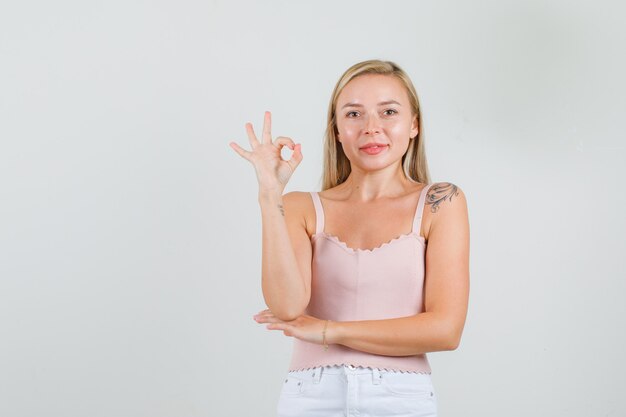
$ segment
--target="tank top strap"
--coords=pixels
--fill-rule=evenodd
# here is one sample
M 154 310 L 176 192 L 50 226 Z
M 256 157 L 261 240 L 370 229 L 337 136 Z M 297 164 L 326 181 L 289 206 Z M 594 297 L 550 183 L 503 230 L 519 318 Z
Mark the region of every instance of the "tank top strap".
M 323 232 L 324 228 L 324 219 L 325 221 L 323 209 L 319 196 L 317 192 L 310 192 L 314 204 L 316 216 L 316 229 L 315 234 Z
M 432 183 L 424 186 L 420 194 L 420 195 L 414 216 L 413 227 L 413 233 L 420 234 L 421 226 L 421 222 L 427 194 L 428 191 L 434 183 Z

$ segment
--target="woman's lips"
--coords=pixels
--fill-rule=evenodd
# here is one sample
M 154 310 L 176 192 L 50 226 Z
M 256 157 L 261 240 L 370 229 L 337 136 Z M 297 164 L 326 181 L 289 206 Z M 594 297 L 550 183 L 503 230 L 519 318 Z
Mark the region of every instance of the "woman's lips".
M 381 145 L 379 146 L 370 146 L 363 148 L 359 149 L 362 151 L 370 155 L 373 155 L 378 154 L 384 150 L 389 146 L 387 145 Z

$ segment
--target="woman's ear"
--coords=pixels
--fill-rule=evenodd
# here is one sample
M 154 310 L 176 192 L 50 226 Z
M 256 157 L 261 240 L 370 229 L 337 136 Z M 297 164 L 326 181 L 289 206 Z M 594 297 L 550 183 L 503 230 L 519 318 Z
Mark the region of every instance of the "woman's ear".
M 419 123 L 417 117 L 418 116 L 414 116 L 410 132 L 410 138 L 413 139 L 418 135 L 419 131 Z

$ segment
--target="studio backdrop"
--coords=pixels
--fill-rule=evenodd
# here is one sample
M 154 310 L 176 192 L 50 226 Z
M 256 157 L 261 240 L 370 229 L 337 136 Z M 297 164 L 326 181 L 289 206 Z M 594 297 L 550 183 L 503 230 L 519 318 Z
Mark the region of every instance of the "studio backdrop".
M 144 417 L 273 416 L 294 340 L 255 322 L 251 316 L 265 307 L 261 290 L 261 221 L 254 168 L 227 145 L 233 140 L 249 150 L 244 124 L 250 121 L 258 133 L 266 110 L 272 111 L 272 133 L 301 143 L 304 158 L 285 191 L 320 191 L 323 137 L 328 103 L 335 82 L 350 65 L 366 59 L 392 60 L 406 70 L 416 86 L 423 112 L 422 130 L 432 181 L 449 181 L 464 189 L 470 222 L 470 305 L 462 340 L 457 350 L 429 354 L 441 416 L 577 417 L 626 415 L 625 312 L 625 138 L 622 120 L 626 110 L 625 5 L 616 1 L 358 1 L 62 1 L 2 2 L 0 16 L 0 415 L 14 417 Z

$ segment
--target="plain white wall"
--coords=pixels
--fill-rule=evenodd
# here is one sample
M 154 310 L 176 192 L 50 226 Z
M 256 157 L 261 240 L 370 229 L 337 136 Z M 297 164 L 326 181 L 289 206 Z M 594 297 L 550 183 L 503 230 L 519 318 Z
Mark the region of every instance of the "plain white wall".
M 410 74 L 420 95 L 432 180 L 456 182 L 468 197 L 471 232 L 471 306 L 461 345 L 456 351 L 429 353 L 441 416 L 626 416 L 625 312 L 625 144 L 621 120 L 626 109 L 624 4 L 616 1 L 376 1 L 342 2 L 246 1 L 128 1 L 2 2 L 0 15 L 0 415 L 13 417 L 272 416 L 291 353 L 292 339 L 253 321 L 252 315 L 265 307 L 260 286 L 261 228 L 256 179 L 252 166 L 227 145 L 232 139 L 249 149 L 244 124 L 250 120 L 259 130 L 265 109 L 273 112 L 273 133 L 301 141 L 304 158 L 286 190 L 319 191 L 326 106 L 335 81 L 348 66 L 368 58 L 395 60 Z

